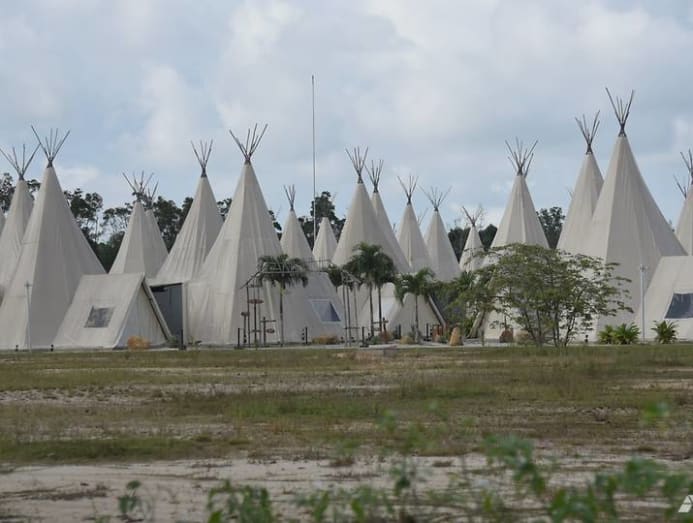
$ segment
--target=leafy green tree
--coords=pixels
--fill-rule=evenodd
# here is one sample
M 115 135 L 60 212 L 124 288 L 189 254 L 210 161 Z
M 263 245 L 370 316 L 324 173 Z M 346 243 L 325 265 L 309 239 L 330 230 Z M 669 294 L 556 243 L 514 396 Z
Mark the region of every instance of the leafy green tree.
M 231 197 L 230 197 L 223 200 L 217 202 L 217 205 L 221 214 L 223 219 L 225 220 L 228 214 L 231 205 L 232 199 Z
M 374 315 L 373 294 L 373 290 L 377 288 L 378 294 L 379 318 L 378 323 L 381 332 L 383 327 L 382 314 L 381 289 L 387 283 L 393 281 L 396 274 L 393 261 L 383 250 L 381 246 L 361 242 L 354 247 L 354 253 L 345 265 L 345 269 L 356 277 L 361 281 L 361 285 L 366 285 L 368 290 L 369 298 L 370 325 L 369 330 L 370 335 L 373 336 Z
M 549 247 L 555 249 L 559 240 L 565 216 L 561 207 L 554 206 L 548 209 L 544 208 L 541 209 L 536 213 L 544 231 Z
M 182 212 L 175 201 L 166 199 L 159 195 L 156 200 L 150 205 L 153 211 L 161 231 L 164 242 L 169 251 L 172 247 L 182 224 L 181 221 Z
M 259 272 L 258 278 L 260 282 L 268 282 L 273 286 L 279 286 L 280 341 L 280 345 L 284 345 L 284 316 L 283 299 L 288 288 L 300 283 L 305 287 L 308 283 L 308 269 L 306 264 L 301 258 L 290 258 L 287 254 L 283 253 L 276 256 L 266 255 L 258 258 Z
M 85 236 L 94 247 L 100 235 L 99 224 L 99 214 L 103 207 L 103 198 L 96 192 L 84 194 L 82 188 L 77 188 L 73 191 L 65 190 L 64 194 L 72 213 L 80 228 Z
M 424 268 L 413 274 L 403 274 L 398 277 L 395 286 L 396 298 L 402 304 L 407 294 L 413 295 L 415 300 L 415 338 L 417 342 L 420 340 L 419 311 L 419 297 L 429 298 L 435 289 L 436 285 L 433 272 L 428 268 Z
M 488 226 L 480 230 L 479 231 L 479 235 L 482 243 L 485 249 L 489 249 L 490 248 L 495 237 L 497 231 L 497 227 L 493 224 L 489 224 Z
M 556 347 L 568 345 L 579 330 L 587 331 L 592 327 L 595 319 L 600 316 L 611 316 L 618 312 L 629 309 L 623 299 L 628 296 L 624 284 L 627 280 L 614 274 L 616 264 L 605 264 L 602 260 L 533 245 L 513 244 L 491 250 L 488 254 L 491 262 L 478 271 L 480 276 L 488 282 L 488 307 L 507 316 L 524 330 L 538 346 L 550 340 Z
M 340 219 L 335 213 L 335 208 L 332 196 L 329 191 L 324 191 L 315 199 L 315 206 L 317 210 L 317 218 L 318 224 L 323 217 L 328 217 L 330 223 L 337 238 L 338 239 L 346 219 Z M 311 201 L 311 206 L 309 216 L 303 216 L 299 218 L 304 233 L 311 247 L 314 245 L 313 230 L 314 230 L 313 223 L 314 212 L 313 209 L 313 202 Z

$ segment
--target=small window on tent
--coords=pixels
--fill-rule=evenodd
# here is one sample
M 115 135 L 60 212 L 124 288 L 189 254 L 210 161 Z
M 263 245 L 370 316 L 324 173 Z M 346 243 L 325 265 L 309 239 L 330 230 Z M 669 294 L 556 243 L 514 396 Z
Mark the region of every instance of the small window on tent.
M 328 299 L 310 299 L 310 303 L 314 311 L 322 323 L 332 323 L 341 321 L 340 317 L 332 302 Z
M 666 319 L 682 319 L 693 318 L 693 293 L 674 293 L 670 302 L 669 307 L 665 316 Z
M 85 324 L 85 328 L 107 328 L 111 320 L 113 314 L 114 308 L 110 307 L 92 307 L 90 311 L 89 315 Z

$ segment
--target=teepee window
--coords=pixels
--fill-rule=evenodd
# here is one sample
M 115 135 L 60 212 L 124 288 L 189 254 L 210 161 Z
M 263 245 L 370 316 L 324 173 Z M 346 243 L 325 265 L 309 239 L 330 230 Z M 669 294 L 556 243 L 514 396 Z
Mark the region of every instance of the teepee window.
M 320 320 L 321 322 L 326 323 L 340 322 L 341 319 L 337 311 L 331 301 L 327 299 L 313 299 L 309 300 L 313 310 Z
M 671 300 L 669 307 L 665 316 L 666 319 L 684 319 L 693 318 L 693 293 L 674 293 Z
M 113 315 L 114 307 L 92 307 L 85 324 L 85 328 L 105 328 L 109 326 L 111 319 Z

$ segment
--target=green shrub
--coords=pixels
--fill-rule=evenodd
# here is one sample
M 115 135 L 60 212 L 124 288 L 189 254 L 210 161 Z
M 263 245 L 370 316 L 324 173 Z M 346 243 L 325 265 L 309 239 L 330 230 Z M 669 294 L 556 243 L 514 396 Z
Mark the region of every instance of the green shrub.
M 615 343 L 614 327 L 610 325 L 606 325 L 603 330 L 598 333 L 598 339 L 600 343 L 605 344 L 611 344 Z
M 600 343 L 607 344 L 613 344 L 628 345 L 637 342 L 640 334 L 640 329 L 633 323 L 628 324 L 623 323 L 615 327 L 610 325 L 605 326 L 603 330 L 598 333 L 598 339 Z
M 659 343 L 666 344 L 674 342 L 677 338 L 677 326 L 675 322 L 668 322 L 664 320 L 660 322 L 654 322 L 654 326 L 652 330 L 655 334 L 655 341 Z
M 638 338 L 640 334 L 640 329 L 634 323 L 628 324 L 624 323 L 616 327 L 614 331 L 615 343 L 623 345 L 628 345 L 637 342 Z

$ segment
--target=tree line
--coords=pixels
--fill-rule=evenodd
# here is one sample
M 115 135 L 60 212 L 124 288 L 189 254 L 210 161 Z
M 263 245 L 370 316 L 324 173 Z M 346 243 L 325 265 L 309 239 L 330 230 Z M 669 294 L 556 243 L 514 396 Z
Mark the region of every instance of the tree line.
M 65 189 L 64 194 L 77 223 L 106 270 L 110 268 L 116 256 L 126 230 L 132 210 L 132 203 L 126 202 L 121 205 L 105 208 L 103 198 L 98 192 L 86 192 L 79 187 L 71 191 Z M 161 195 L 151 198 L 145 195 L 143 199 L 144 206 L 153 210 L 167 248 L 171 248 L 183 224 L 192 203 L 192 197 L 185 197 L 180 206 L 173 200 Z M 556 246 L 565 217 L 560 207 L 552 207 L 548 209 L 542 209 L 537 213 L 551 248 Z M 330 191 L 323 191 L 317 198 L 315 202 L 318 218 L 327 216 L 338 239 L 346 219 L 337 216 Z M 0 179 L 0 211 L 8 212 L 14 191 L 13 180 L 9 173 L 3 173 Z M 470 229 L 466 227 L 455 226 L 447 232 L 458 260 L 461 255 Z M 310 247 L 314 244 L 313 231 L 314 208 L 311 202 L 311 208 L 298 218 Z M 484 247 L 489 249 L 497 230 L 492 223 L 478 230 Z M 231 197 L 217 202 L 221 214 L 225 219 L 231 203 Z M 27 181 L 30 192 L 34 195 L 40 187 L 40 182 L 33 179 Z M 278 222 L 274 212 L 269 210 L 276 232 L 281 235 L 281 226 Z

